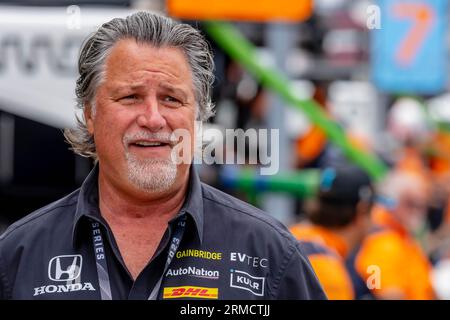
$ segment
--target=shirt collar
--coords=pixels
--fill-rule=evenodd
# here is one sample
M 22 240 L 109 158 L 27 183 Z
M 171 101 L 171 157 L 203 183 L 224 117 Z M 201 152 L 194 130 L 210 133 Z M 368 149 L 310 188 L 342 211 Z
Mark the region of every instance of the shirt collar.
M 72 240 L 74 245 L 78 235 L 80 222 L 83 217 L 88 217 L 98 221 L 104 222 L 99 210 L 98 181 L 99 164 L 97 163 L 91 171 L 81 186 L 77 202 L 72 231 Z M 185 199 L 184 203 L 177 216 L 178 217 L 186 212 L 191 216 L 194 221 L 200 243 L 203 241 L 203 227 L 204 223 L 203 208 L 203 199 L 201 182 L 195 165 L 191 165 L 189 178 L 187 195 Z
M 185 202 L 180 212 L 186 211 L 193 219 L 195 223 L 200 243 L 202 243 L 203 239 L 204 222 L 203 199 L 203 195 L 201 182 L 195 165 L 191 165 L 189 181 L 188 192 Z

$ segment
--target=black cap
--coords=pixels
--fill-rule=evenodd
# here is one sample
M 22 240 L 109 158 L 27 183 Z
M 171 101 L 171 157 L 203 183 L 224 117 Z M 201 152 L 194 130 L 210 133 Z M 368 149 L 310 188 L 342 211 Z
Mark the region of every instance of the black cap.
M 373 201 L 374 192 L 372 186 L 371 179 L 368 174 L 358 167 L 349 165 L 345 166 L 326 167 L 321 172 L 321 176 L 318 195 L 319 199 L 322 201 L 330 202 L 338 204 L 355 204 L 362 200 L 365 201 Z

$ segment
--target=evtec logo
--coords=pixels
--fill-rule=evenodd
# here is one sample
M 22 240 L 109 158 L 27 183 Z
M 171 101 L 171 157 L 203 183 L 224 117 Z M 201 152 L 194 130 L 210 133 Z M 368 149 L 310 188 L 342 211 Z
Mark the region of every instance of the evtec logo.
M 257 267 L 267 268 L 268 266 L 268 259 L 266 258 L 262 258 L 255 256 L 250 256 L 244 253 L 236 252 L 231 252 L 230 255 L 230 261 L 243 263 L 256 268 Z

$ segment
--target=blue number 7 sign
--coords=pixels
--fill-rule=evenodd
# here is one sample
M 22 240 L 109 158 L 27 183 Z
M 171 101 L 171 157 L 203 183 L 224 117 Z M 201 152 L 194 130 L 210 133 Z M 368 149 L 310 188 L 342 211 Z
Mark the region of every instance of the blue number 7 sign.
M 381 28 L 372 32 L 372 48 L 371 53 L 372 77 L 376 86 L 383 91 L 394 93 L 436 94 L 446 89 L 447 83 L 447 45 L 446 41 L 447 27 L 447 10 L 448 0 L 378 0 L 381 16 Z

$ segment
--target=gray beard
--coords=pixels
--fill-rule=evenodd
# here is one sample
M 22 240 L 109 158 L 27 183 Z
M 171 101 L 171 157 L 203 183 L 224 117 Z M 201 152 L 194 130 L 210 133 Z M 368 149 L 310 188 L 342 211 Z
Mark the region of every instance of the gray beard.
M 130 182 L 140 189 L 147 192 L 163 192 L 171 188 L 175 182 L 177 174 L 177 165 L 168 159 L 138 159 L 133 155 L 127 152 L 126 157 L 128 168 L 128 178 Z

